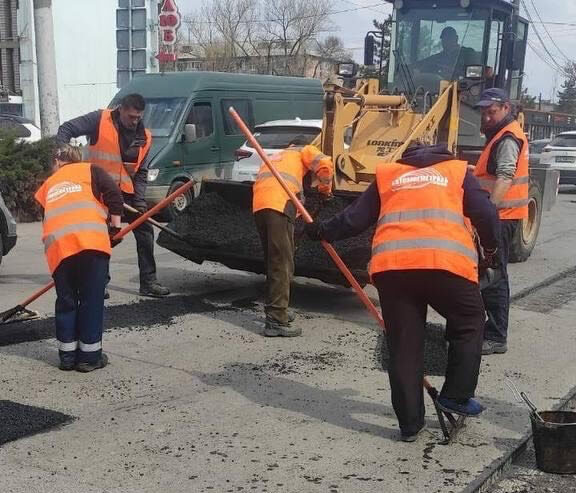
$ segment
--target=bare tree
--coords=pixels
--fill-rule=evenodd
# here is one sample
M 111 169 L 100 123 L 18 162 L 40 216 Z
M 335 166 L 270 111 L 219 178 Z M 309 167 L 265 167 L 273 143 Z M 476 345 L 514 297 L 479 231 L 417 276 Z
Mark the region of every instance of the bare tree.
M 332 62 L 344 62 L 352 60 L 352 53 L 344 48 L 344 43 L 340 37 L 331 35 L 316 43 L 317 45 L 316 53 L 319 57 L 316 61 L 313 74 L 313 78 L 318 75 L 318 71 L 322 63 L 327 61 Z
M 330 25 L 330 15 L 332 2 L 328 0 L 265 0 L 263 7 L 264 21 L 263 29 L 267 35 L 267 41 L 284 55 L 284 73 L 290 74 L 294 72 L 291 68 L 291 61 L 298 55 L 306 51 L 307 44 L 318 36 L 318 34 L 329 29 Z

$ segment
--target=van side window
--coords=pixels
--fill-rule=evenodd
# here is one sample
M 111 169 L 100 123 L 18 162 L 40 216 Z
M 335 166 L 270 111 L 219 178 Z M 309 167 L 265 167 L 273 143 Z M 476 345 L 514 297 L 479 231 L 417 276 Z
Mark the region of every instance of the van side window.
M 186 123 L 196 125 L 196 129 L 197 137 L 200 138 L 211 136 L 213 133 L 213 119 L 211 102 L 200 102 L 194 104 L 187 118 Z
M 250 129 L 254 129 L 254 118 L 253 114 L 252 101 L 248 99 L 222 99 L 221 106 L 223 116 L 225 135 L 239 135 L 242 133 L 235 123 L 228 111 L 229 107 L 232 106 L 242 118 Z

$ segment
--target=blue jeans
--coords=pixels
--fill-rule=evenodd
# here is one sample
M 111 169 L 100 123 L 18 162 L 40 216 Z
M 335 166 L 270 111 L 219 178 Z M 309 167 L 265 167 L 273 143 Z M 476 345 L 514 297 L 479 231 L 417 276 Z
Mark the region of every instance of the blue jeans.
M 499 259 L 501 264 L 502 276 L 498 281 L 481 291 L 485 307 L 487 318 L 485 325 L 484 339 L 499 342 L 507 342 L 509 314 L 510 294 L 509 281 L 507 269 L 510 245 L 519 222 L 518 220 L 501 220 L 501 235 L 499 247 Z
M 57 296 L 55 307 L 56 337 L 58 341 L 60 358 L 62 362 L 95 363 L 100 360 L 102 349 L 103 315 L 104 311 L 104 294 L 110 257 L 106 254 L 101 252 L 88 250 L 69 257 L 62 261 L 53 274 Z

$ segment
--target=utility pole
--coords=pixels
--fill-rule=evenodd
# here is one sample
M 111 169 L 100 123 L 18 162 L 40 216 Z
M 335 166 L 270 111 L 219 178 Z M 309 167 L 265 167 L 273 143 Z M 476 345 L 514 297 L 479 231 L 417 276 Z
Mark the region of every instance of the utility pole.
M 58 92 L 56 69 L 54 36 L 52 12 L 52 0 L 33 0 L 36 47 L 40 119 L 42 136 L 51 136 L 56 135 L 59 125 L 59 115 Z

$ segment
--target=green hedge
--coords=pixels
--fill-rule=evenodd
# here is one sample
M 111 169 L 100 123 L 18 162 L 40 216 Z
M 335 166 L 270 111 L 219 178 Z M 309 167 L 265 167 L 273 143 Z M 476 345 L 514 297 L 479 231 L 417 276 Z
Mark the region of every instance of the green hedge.
M 55 145 L 55 138 L 46 138 L 33 143 L 17 142 L 16 138 L 9 134 L 0 134 L 0 191 L 7 206 L 11 211 L 17 221 L 26 222 L 41 220 L 41 210 L 34 198 L 34 194 L 45 179 L 50 175 L 51 167 L 51 158 Z

